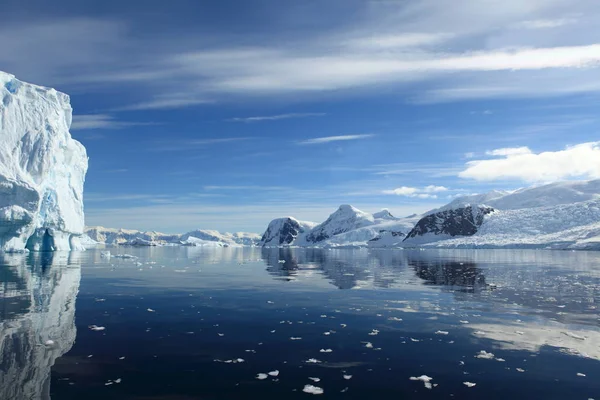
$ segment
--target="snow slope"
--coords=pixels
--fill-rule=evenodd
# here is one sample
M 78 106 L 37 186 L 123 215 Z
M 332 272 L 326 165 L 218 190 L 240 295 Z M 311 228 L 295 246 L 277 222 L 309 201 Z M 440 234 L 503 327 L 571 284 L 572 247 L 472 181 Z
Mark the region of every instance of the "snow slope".
M 84 231 L 83 186 L 88 164 L 85 148 L 78 142 L 72 139 L 69 132 L 72 116 L 69 96 L 52 89 L 21 82 L 12 75 L 0 71 L 0 251 L 44 250 L 68 250 L 80 247 L 77 239 Z

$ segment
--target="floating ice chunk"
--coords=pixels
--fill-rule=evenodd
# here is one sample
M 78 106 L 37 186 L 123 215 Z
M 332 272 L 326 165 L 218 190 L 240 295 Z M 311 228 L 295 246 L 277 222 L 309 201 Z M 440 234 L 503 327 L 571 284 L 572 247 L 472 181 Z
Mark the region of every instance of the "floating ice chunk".
M 520 368 L 516 368 L 517 371 L 523 373 L 521 372 L 525 372 L 525 370 Z
M 221 333 L 217 333 L 219 337 L 222 337 L 226 334 Z
M 347 327 L 347 324 L 341 324 L 339 325 L 343 328 Z
M 267 301 L 268 304 L 274 304 L 274 302 L 272 301 Z
M 290 337 L 290 340 L 300 340 L 303 338 L 299 337 Z
M 424 384 L 425 388 L 430 389 L 432 389 L 433 385 L 432 387 L 431 381 L 433 378 L 426 375 L 422 375 L 418 377 L 410 377 L 410 380 L 417 381 L 422 381 Z
M 287 261 L 284 260 L 278 260 L 278 263 L 283 264 Z
M 126 358 L 124 356 L 122 357 L 117 358 L 120 360 L 124 360 Z
M 344 393 L 348 391 L 349 389 L 350 388 L 346 387 L 339 392 Z
M 420 342 L 420 340 L 412 338 L 409 339 L 413 342 Z
M 148 308 L 147 311 L 150 312 L 155 312 L 155 310 L 150 308 Z
M 440 335 L 447 335 L 450 333 L 447 331 L 443 331 L 439 330 L 435 332 L 435 334 Z
M 268 372 L 269 377 L 270 376 L 277 377 L 279 374 L 279 370 L 273 370 L 275 371 Z
M 346 380 L 350 380 L 352 377 L 352 375 L 343 375 L 343 378 Z
M 115 258 L 128 259 L 137 259 L 137 257 L 129 254 L 116 254 L 111 256 Z
M 373 336 L 375 335 L 378 335 L 379 331 L 380 330 L 372 329 L 373 330 L 369 333 L 367 334 Z
M 579 377 L 586 377 L 586 374 L 580 373 L 575 374 Z
M 119 378 L 115 380 L 114 379 L 114 383 L 120 384 L 122 381 L 122 380 L 123 379 Z
M 93 331 L 101 331 L 105 330 L 105 327 L 102 326 L 92 325 L 88 327 L 90 328 L 89 329 Z
M 238 363 L 242 363 L 246 361 L 245 360 L 241 358 L 237 358 L 234 362 Z
M 373 344 L 370 342 L 366 342 L 365 345 L 366 348 L 373 348 Z
M 320 395 L 324 393 L 324 391 L 322 388 L 311 385 L 305 385 L 303 389 L 303 392 L 315 395 Z
M 462 324 L 469 324 L 469 321 L 463 320 L 458 321 Z
M 389 317 L 388 320 L 393 321 L 403 321 L 403 319 L 402 318 L 394 317 Z
M 494 354 L 493 353 L 489 353 L 484 350 L 482 350 L 474 357 L 482 359 L 492 359 L 494 358 Z
M 330 349 L 320 349 L 320 352 L 323 353 L 330 353 L 334 350 Z
M 307 378 L 315 382 L 316 383 L 321 381 L 321 379 L 317 377 L 309 377 Z
M 469 382 L 467 381 L 468 382 L 463 382 L 464 385 L 470 388 L 476 386 L 476 383 Z
M 496 361 L 501 362 L 505 362 L 505 359 L 501 358 L 496 358 Z
M 476 331 L 472 334 L 479 335 L 485 335 L 486 333 L 482 331 Z
M 310 358 L 312 359 L 309 359 L 305 362 L 308 363 L 321 363 L 321 361 L 314 358 Z
M 113 382 L 111 381 L 109 381 L 105 383 L 105 386 L 108 386 L 113 385 Z
M 264 373 L 258 373 L 256 377 L 256 379 L 261 380 L 267 379 L 268 375 Z

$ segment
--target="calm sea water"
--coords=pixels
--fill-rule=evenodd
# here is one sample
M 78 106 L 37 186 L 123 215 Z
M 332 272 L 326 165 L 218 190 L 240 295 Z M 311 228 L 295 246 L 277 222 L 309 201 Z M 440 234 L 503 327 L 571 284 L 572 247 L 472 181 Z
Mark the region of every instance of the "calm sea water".
M 600 399 L 600 253 L 536 251 L 394 251 L 232 248 L 216 249 L 167 247 L 110 249 L 113 254 L 131 254 L 136 259 L 102 258 L 100 250 L 66 254 L 0 255 L 0 399 L 286 399 L 320 397 L 346 399 Z

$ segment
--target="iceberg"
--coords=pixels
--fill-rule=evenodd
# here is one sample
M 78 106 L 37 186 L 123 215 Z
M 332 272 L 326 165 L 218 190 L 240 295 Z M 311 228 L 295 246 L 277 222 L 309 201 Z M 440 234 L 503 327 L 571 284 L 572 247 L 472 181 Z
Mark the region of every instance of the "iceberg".
M 72 138 L 69 132 L 72 118 L 72 111 L 69 96 L 53 89 L 21 82 L 12 75 L 0 71 L 0 251 L 50 251 L 83 249 L 78 238 L 84 231 L 83 189 L 88 160 L 84 146 Z

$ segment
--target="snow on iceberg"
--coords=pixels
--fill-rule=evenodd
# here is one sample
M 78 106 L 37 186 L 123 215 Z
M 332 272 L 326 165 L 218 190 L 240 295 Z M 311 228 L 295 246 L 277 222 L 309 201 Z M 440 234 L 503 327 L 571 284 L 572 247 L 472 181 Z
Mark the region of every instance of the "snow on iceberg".
M 69 132 L 72 118 L 72 110 L 68 95 L 52 89 L 21 82 L 12 75 L 0 71 L 0 251 L 22 251 L 26 250 L 45 251 L 81 249 L 78 238 L 84 232 L 83 189 L 85 176 L 88 166 L 88 160 L 84 146 L 72 138 Z

